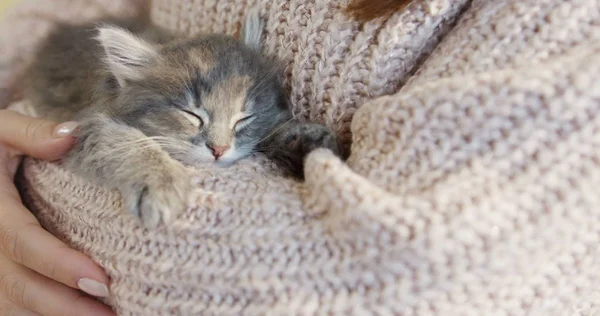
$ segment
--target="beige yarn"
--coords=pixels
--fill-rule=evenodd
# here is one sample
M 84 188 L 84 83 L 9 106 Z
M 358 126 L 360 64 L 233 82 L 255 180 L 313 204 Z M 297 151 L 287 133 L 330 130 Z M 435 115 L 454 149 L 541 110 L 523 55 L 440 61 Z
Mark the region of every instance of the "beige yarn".
M 171 227 L 147 232 L 121 213 L 118 194 L 89 186 L 55 164 L 27 160 L 22 178 L 26 198 L 42 222 L 51 231 L 100 262 L 112 278 L 110 303 L 120 315 L 520 315 L 600 315 L 600 39 L 600 2 L 592 0 L 473 1 L 467 10 L 467 1 L 424 0 L 385 21 L 375 21 L 362 27 L 343 16 L 341 1 L 260 1 L 259 6 L 268 19 L 264 50 L 285 58 L 294 111 L 302 118 L 325 122 L 352 140 L 352 154 L 346 165 L 325 150 L 316 151 L 308 158 L 305 184 L 283 179 L 267 160 L 257 156 L 226 169 L 196 170 L 197 188 L 190 200 L 190 210 Z M 155 0 L 151 14 L 154 21 L 172 29 L 187 32 L 237 32 L 242 13 L 257 1 Z M 457 25 L 444 37 L 449 22 L 460 15 Z M 441 37 L 442 43 L 420 64 Z

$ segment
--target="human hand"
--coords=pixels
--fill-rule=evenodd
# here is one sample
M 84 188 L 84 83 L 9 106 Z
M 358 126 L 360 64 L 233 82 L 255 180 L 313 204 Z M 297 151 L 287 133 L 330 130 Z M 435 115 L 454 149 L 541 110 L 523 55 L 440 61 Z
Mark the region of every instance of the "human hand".
M 93 296 L 103 297 L 108 296 L 108 278 L 100 267 L 84 255 L 70 248 L 42 228 L 36 219 L 23 205 L 13 181 L 14 175 L 23 154 L 46 160 L 55 160 L 69 150 L 75 141 L 70 135 L 77 126 L 73 122 L 60 124 L 28 117 L 6 110 L 0 110 L 0 315 L 5 316 L 37 315 L 50 316 L 93 315 L 104 316 L 115 315 L 110 309 L 78 290 L 81 290 Z

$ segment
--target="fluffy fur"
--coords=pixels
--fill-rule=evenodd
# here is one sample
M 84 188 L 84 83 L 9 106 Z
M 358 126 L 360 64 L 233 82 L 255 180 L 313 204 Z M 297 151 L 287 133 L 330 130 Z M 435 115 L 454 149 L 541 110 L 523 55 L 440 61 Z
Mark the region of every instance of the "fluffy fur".
M 82 124 L 77 145 L 65 159 L 65 164 L 74 171 L 103 185 L 119 189 L 123 196 L 126 209 L 151 227 L 168 222 L 183 210 L 190 185 L 184 165 L 211 164 L 226 166 L 256 151 L 263 151 L 291 174 L 301 177 L 303 173 L 303 161 L 308 152 L 318 147 L 326 147 L 337 153 L 337 143 L 333 134 L 322 125 L 301 123 L 294 120 L 288 108 L 286 94 L 282 87 L 277 61 L 259 54 L 262 23 L 256 11 L 247 16 L 240 40 L 225 35 L 208 35 L 191 38 L 182 38 L 151 26 L 111 21 L 81 26 L 64 25 L 49 36 L 29 73 L 27 95 L 42 116 L 62 120 L 78 119 Z

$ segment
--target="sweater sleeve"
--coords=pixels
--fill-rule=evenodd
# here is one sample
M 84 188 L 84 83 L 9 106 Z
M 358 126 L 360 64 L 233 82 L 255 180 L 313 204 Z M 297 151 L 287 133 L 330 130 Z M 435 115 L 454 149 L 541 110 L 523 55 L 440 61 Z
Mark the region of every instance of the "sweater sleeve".
M 20 81 L 24 70 L 28 65 L 39 42 L 57 23 L 66 22 L 81 22 L 107 16 L 120 17 L 124 18 L 142 16 L 148 13 L 149 0 L 50 0 L 46 1 L 28 0 L 23 0 L 8 11 L 0 21 L 0 108 L 6 108 L 11 101 L 19 100 L 22 83 Z

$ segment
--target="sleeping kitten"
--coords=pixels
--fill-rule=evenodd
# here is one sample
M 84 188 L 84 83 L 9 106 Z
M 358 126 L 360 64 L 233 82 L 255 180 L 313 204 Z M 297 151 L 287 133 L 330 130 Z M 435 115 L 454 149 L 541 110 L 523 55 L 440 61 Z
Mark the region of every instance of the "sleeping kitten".
M 190 184 L 189 173 L 182 164 L 213 163 L 217 165 L 228 165 L 256 151 L 262 151 L 293 175 L 302 176 L 304 159 L 311 150 L 322 146 L 338 153 L 337 142 L 332 132 L 322 125 L 301 123 L 294 120 L 289 110 L 276 60 L 259 55 L 262 22 L 255 11 L 247 16 L 240 39 L 222 35 L 210 35 L 191 38 L 179 37 L 152 26 L 112 21 L 94 25 L 76 26 L 64 25 L 51 34 L 41 49 L 28 74 L 26 94 L 40 116 L 62 121 L 75 119 L 81 123 L 77 144 L 64 160 L 66 166 L 75 172 L 108 187 L 120 189 L 128 212 L 139 217 L 147 228 L 167 223 L 184 210 Z

